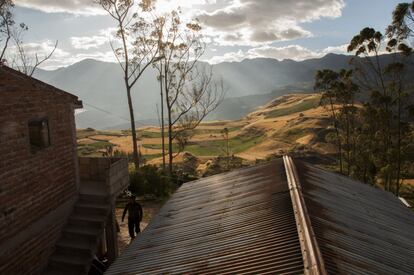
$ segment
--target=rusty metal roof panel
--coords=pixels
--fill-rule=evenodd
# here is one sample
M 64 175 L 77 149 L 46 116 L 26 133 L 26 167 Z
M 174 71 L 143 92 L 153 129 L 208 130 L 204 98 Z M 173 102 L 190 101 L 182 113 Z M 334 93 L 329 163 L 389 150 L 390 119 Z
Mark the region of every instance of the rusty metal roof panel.
M 295 163 L 299 172 L 299 177 L 307 208 L 320 250 L 324 259 L 326 271 L 331 274 L 414 274 L 414 213 L 403 205 L 397 198 L 391 194 L 340 175 L 296 161 Z
M 105 274 L 269 274 L 297 274 L 303 272 L 303 263 L 296 225 L 282 160 L 278 160 L 268 164 L 244 169 L 215 176 L 184 184 L 170 199 L 140 237 L 135 240 L 108 270 Z

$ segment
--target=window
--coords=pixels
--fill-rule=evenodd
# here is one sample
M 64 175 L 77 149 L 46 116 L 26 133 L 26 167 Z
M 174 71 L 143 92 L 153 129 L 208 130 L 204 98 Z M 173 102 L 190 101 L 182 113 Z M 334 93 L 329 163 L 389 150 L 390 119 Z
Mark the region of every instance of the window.
M 50 144 L 50 140 L 49 129 L 48 120 L 46 119 L 41 119 L 37 120 L 34 120 L 29 122 L 29 134 L 31 150 L 33 153 L 42 149 L 46 148 L 51 145 Z

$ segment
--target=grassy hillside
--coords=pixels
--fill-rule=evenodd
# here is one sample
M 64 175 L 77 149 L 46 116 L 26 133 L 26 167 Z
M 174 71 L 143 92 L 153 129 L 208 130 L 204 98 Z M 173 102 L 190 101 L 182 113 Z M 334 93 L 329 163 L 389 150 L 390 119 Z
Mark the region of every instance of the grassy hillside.
M 315 152 L 319 154 L 331 154 L 333 150 L 332 146 L 325 141 L 325 136 L 329 131 L 329 124 L 327 111 L 319 106 L 320 96 L 316 94 L 294 94 L 276 98 L 248 115 L 243 119 L 235 121 L 220 121 L 204 123 L 194 130 L 194 135 L 185 149 L 185 151 L 199 158 L 202 163 L 220 155 L 224 155 L 226 142 L 221 132 L 226 127 L 229 131 L 229 142 L 231 154 L 241 158 L 248 162 L 254 161 L 292 152 L 305 154 L 309 152 Z M 132 146 L 130 130 L 115 131 L 98 131 L 91 129 L 78 130 L 78 146 L 79 154 L 85 156 L 93 156 L 102 155 L 108 146 L 113 146 L 114 150 L 118 150 L 127 153 L 132 153 Z M 161 162 L 161 136 L 160 129 L 155 127 L 140 128 L 138 133 L 141 152 L 146 160 L 156 164 Z M 173 145 L 173 150 L 177 152 L 177 146 Z

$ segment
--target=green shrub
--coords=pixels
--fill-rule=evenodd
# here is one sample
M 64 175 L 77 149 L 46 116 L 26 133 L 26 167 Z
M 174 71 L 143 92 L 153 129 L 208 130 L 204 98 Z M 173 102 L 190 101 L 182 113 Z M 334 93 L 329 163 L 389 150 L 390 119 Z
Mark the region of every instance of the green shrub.
M 130 172 L 130 182 L 129 191 L 135 195 L 140 196 L 148 195 L 152 195 L 156 197 L 161 198 L 169 196 L 173 191 L 184 183 L 199 179 L 195 176 L 184 172 L 180 169 L 174 170 L 171 177 L 162 171 L 162 169 L 154 165 L 146 165 L 141 167 L 140 167 L 138 171 L 132 170 Z
M 157 166 L 151 165 L 147 165 L 140 167 L 139 171 L 130 171 L 130 186 L 129 188 L 132 193 L 139 196 L 151 194 L 157 197 L 164 197 L 169 195 L 171 191 L 170 185 L 170 181 L 162 171 Z

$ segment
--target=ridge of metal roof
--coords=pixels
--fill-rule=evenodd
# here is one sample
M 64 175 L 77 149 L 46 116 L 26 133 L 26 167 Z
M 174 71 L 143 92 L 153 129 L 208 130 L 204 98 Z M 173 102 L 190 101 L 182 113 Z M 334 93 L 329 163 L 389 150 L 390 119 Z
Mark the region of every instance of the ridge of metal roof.
M 304 274 L 319 274 L 326 275 L 327 273 L 325 267 L 323 258 L 320 251 L 319 246 L 314 233 L 303 196 L 302 189 L 294 162 L 290 156 L 284 156 L 283 159 L 288 182 L 293 207 L 299 236 L 301 244 L 304 263 Z

